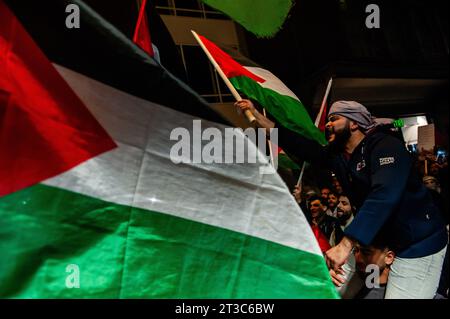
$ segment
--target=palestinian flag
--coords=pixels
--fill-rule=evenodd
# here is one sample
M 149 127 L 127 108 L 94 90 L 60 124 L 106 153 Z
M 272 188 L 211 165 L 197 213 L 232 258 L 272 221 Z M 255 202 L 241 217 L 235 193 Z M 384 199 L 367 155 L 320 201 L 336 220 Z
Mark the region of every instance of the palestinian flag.
M 249 67 L 260 68 L 260 66 L 256 63 L 247 57 L 243 55 L 238 51 L 232 47 L 225 45 L 220 45 L 219 48 L 229 55 L 233 60 L 242 65 L 246 65 L 248 69 Z M 278 167 L 282 168 L 287 169 L 299 170 L 300 168 L 279 146 L 272 143 L 273 150 L 276 150 L 278 155 Z
M 316 117 L 315 124 L 319 129 L 321 132 L 325 132 L 327 120 L 327 115 L 329 108 L 331 104 L 331 93 L 330 95 L 333 81 L 331 77 L 328 82 L 327 86 L 322 102 L 321 106 L 318 113 Z
M 240 24 L 249 31 L 259 37 L 270 37 L 275 35 L 281 28 L 292 6 L 292 0 L 203 0 L 203 2 L 216 9 L 224 13 Z
M 300 168 L 281 148 L 277 146 L 278 158 L 278 163 L 279 167 L 290 169 L 299 170 Z
M 319 124 L 318 122 L 318 127 L 320 131 L 325 132 L 326 127 L 325 126 L 327 122 L 327 112 L 329 109 L 329 107 L 330 103 L 326 102 L 323 107 L 322 112 L 320 115 Z
M 169 154 L 174 143 L 170 138 L 174 128 L 184 128 L 193 136 L 193 105 L 202 113 L 204 127 L 215 128 L 223 133 L 225 126 L 212 120 L 217 117 L 197 95 L 171 75 L 107 22 L 80 1 L 47 1 L 39 4 L 16 0 L 8 2 L 9 8 L 0 0 L 0 171 L 2 175 L 0 179 L 0 297 L 15 298 L 336 298 L 337 293 L 329 278 L 323 257 L 306 220 L 277 174 L 260 174 L 260 167 L 271 167 L 267 162 L 260 164 L 211 164 L 173 163 Z M 60 14 L 65 4 L 75 2 L 80 6 L 83 32 L 54 27 L 62 21 Z M 78 54 L 62 56 L 64 47 L 78 48 Z M 64 66 L 52 64 L 47 57 L 59 58 Z M 186 112 L 177 111 L 185 102 Z M 36 24 L 35 18 L 46 16 Z
M 249 98 L 257 101 L 263 107 L 280 123 L 284 126 L 306 137 L 316 141 L 322 145 L 326 144 L 325 135 L 314 124 L 304 106 L 295 94 L 280 80 L 269 71 L 259 67 L 242 65 L 235 61 L 232 57 L 206 38 L 198 34 L 200 40 L 220 67 L 235 88 L 243 93 Z

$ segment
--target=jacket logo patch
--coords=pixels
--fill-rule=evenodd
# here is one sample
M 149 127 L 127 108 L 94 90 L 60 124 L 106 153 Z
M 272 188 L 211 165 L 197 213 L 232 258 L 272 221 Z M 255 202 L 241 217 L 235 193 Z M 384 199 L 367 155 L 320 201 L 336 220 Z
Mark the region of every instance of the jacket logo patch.
M 357 163 L 356 170 L 359 171 L 365 167 L 366 165 L 365 160 L 360 161 L 362 162 Z
M 395 162 L 395 158 L 393 157 L 384 157 L 386 158 L 382 158 L 378 159 L 380 160 L 380 166 L 384 165 L 393 164 Z

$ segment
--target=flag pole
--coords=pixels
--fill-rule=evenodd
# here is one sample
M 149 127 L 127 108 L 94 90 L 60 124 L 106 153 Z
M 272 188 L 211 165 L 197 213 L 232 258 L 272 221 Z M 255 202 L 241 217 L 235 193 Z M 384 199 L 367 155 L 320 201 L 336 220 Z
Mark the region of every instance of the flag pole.
M 306 165 L 306 163 L 304 160 L 302 167 L 298 180 L 296 185 L 299 186 L 300 186 L 300 185 L 302 181 L 303 176 Z
M 329 79 L 325 94 L 323 98 L 321 106 L 318 114 L 316 117 L 315 122 L 315 126 L 318 127 L 323 112 L 328 98 L 329 93 L 331 89 L 332 82 L 332 78 Z
M 329 79 L 327 86 L 322 102 L 319 112 L 316 117 L 315 122 L 315 126 L 318 127 L 321 118 L 328 98 L 329 93 L 331 89 L 332 82 L 332 78 Z M 303 176 L 304 171 L 306 166 L 306 162 L 304 160 L 302 167 L 297 183 L 297 186 L 300 186 Z
M 240 95 L 231 83 L 224 73 L 220 67 L 214 59 L 208 50 L 204 45 L 200 39 L 195 31 L 191 30 L 192 34 L 203 50 L 219 75 L 225 83 L 226 85 L 229 89 L 236 100 L 237 101 L 243 100 L 242 99 Z M 250 110 L 247 110 L 244 112 L 249 122 L 252 123 L 256 120 Z
M 275 167 L 273 152 L 272 143 L 270 139 L 268 137 L 267 139 L 269 146 L 269 152 L 272 165 L 273 166 Z M 266 111 L 264 107 L 263 109 L 263 114 L 265 118 L 266 116 Z

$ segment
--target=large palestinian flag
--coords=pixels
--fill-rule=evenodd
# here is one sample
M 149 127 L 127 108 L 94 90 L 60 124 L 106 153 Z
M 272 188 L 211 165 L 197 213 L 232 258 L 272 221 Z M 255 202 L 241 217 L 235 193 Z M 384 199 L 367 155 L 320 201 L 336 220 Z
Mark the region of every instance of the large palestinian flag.
M 251 164 L 174 164 L 170 157 L 171 145 L 170 134 L 174 128 L 184 128 L 193 134 L 194 106 L 202 113 L 204 127 L 213 127 L 223 132 L 225 128 L 203 100 L 156 63 L 112 26 L 80 1 L 69 1 L 80 4 L 84 38 L 71 30 L 62 31 L 51 24 L 60 22 L 59 14 L 64 1 L 49 1 L 37 4 L 16 0 L 8 2 L 10 9 L 0 0 L 0 217 L 0 297 L 17 298 L 335 298 L 337 294 L 331 282 L 321 253 L 306 220 L 277 174 L 260 174 L 260 168 L 269 166 L 268 162 Z M 67 57 L 62 55 L 64 46 L 78 47 L 78 54 Z M 64 66 L 51 64 L 49 58 L 57 55 Z M 32 20 L 45 14 L 46 18 L 35 25 Z M 177 111 L 184 104 L 190 114 Z M 30 37 L 21 22 L 35 35 Z M 54 52 L 55 40 L 60 47 Z M 94 50 L 103 44 L 103 51 Z M 246 139 L 242 133 L 237 139 Z

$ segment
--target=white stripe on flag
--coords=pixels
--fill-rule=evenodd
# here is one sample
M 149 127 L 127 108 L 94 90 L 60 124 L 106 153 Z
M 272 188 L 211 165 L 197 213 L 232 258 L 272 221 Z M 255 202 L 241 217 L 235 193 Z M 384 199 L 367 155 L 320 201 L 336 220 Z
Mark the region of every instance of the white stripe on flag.
M 45 184 L 58 187 L 119 204 L 127 205 L 164 213 L 232 230 L 295 248 L 321 255 L 320 249 L 304 216 L 278 174 L 260 174 L 259 166 L 269 164 L 174 164 L 170 159 L 170 148 L 176 142 L 169 139 L 171 130 L 176 127 L 183 127 L 192 132 L 193 117 L 130 95 L 67 69 L 58 66 L 57 69 L 94 115 L 118 144 L 118 148 L 90 160 L 56 177 L 47 180 Z M 223 131 L 226 126 L 202 120 L 202 127 L 215 127 Z
M 243 66 L 248 70 L 253 73 L 267 81 L 262 83 L 258 82 L 262 87 L 270 89 L 282 95 L 289 96 L 299 101 L 299 99 L 283 82 L 272 73 L 265 69 L 258 67 L 253 67 Z

